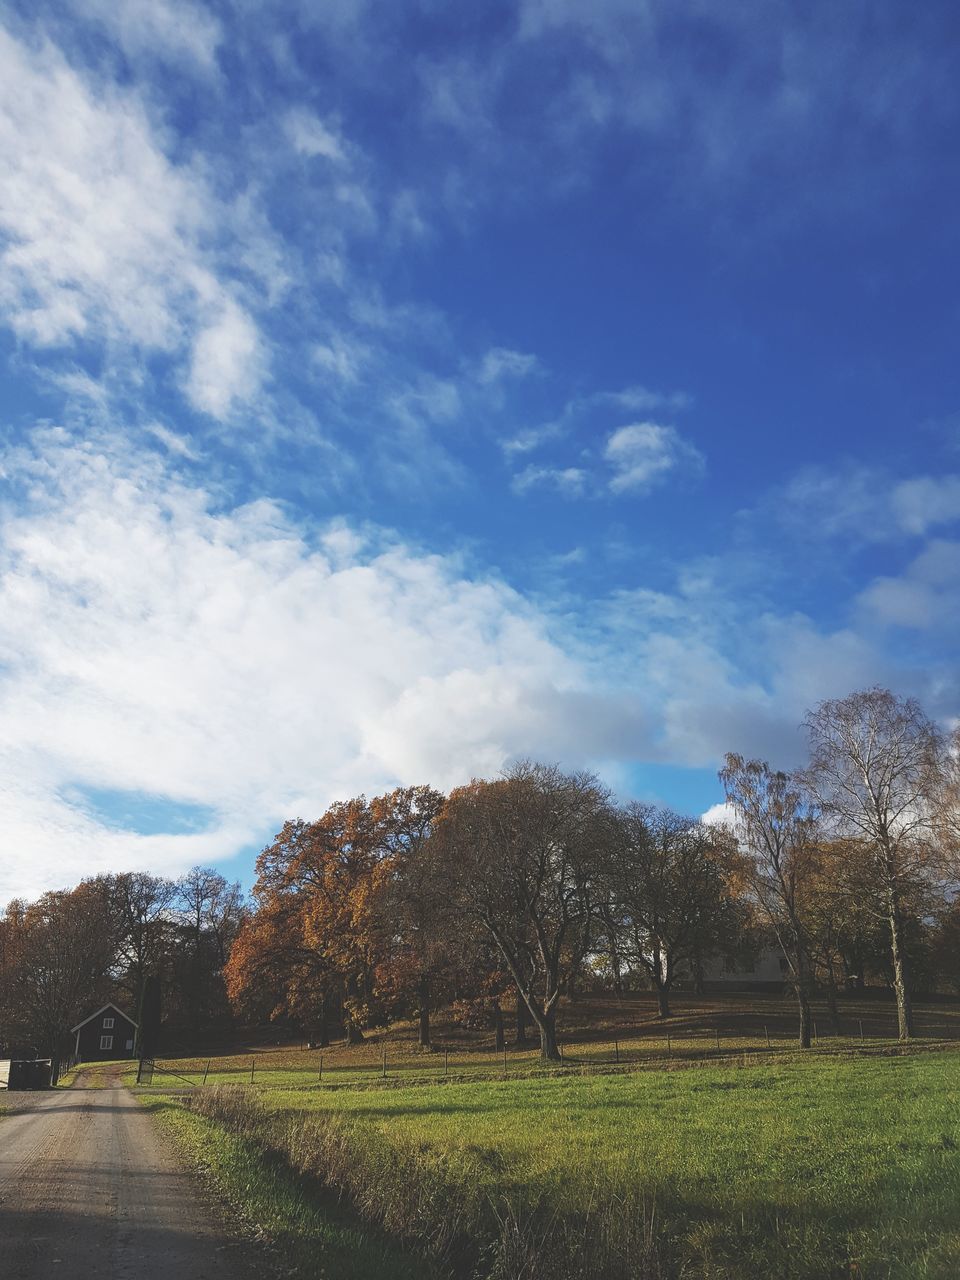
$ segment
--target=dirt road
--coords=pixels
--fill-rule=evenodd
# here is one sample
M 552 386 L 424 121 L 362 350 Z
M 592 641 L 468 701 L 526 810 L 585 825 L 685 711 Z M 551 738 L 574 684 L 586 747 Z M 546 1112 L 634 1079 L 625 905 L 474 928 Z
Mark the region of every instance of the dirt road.
M 0 1093 L 0 1102 L 13 1114 L 0 1115 L 0 1275 L 5 1280 L 244 1280 L 251 1275 L 240 1252 L 250 1249 L 227 1234 L 193 1176 L 181 1168 L 129 1091 L 111 1081 L 106 1088 L 76 1088 L 34 1093 Z

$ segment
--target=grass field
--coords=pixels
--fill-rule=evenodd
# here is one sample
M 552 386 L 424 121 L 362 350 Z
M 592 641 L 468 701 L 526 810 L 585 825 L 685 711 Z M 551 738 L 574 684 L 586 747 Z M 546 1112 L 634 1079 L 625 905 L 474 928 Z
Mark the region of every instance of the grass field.
M 792 1055 L 797 1048 L 795 1007 L 781 996 L 761 995 L 699 998 L 682 994 L 675 997 L 673 1017 L 660 1021 L 652 996 L 641 994 L 621 1000 L 613 998 L 584 1000 L 564 1006 L 561 1040 L 564 1051 L 564 1070 L 601 1070 L 707 1062 L 723 1059 Z M 370 1034 L 364 1045 L 348 1047 L 343 1041 L 322 1051 L 259 1043 L 233 1055 L 166 1057 L 160 1065 L 173 1076 L 156 1075 L 154 1082 L 159 1089 L 186 1085 L 252 1083 L 260 1087 L 297 1086 L 308 1088 L 447 1078 L 500 1078 L 536 1074 L 542 1069 L 535 1044 L 522 1051 L 510 1046 L 505 1056 L 494 1051 L 489 1037 L 468 1033 L 450 1023 L 437 1020 L 434 1053 L 415 1048 L 412 1024 L 399 1023 L 386 1031 Z M 865 1047 L 882 1051 L 896 1044 L 896 1019 L 892 1004 L 874 999 L 844 1000 L 836 1025 L 823 1004 L 814 1007 L 818 1049 L 845 1053 Z M 953 1002 L 917 1006 L 917 1043 L 931 1045 L 960 1040 L 960 1004 Z
M 294 1063 L 250 1089 L 196 1089 L 187 1120 L 182 1103 L 156 1089 L 146 1098 L 172 1122 L 205 1127 L 209 1161 L 226 1142 L 243 1145 L 247 1187 L 259 1185 L 250 1170 L 259 1159 L 272 1178 L 285 1177 L 287 1213 L 302 1241 L 320 1226 L 303 1227 L 303 1216 L 336 1202 L 407 1252 L 426 1249 L 438 1274 L 509 1277 L 673 1277 L 733 1280 L 770 1276 L 807 1280 L 844 1276 L 897 1280 L 947 1280 L 960 1274 L 960 1048 L 878 1057 L 816 1052 L 805 1058 L 743 1054 L 690 1070 L 636 1070 L 623 1074 L 581 1074 L 443 1081 L 360 1088 L 307 1087 Z M 401 1276 L 400 1262 L 379 1274 Z M 310 1275 L 309 1249 L 298 1265 Z

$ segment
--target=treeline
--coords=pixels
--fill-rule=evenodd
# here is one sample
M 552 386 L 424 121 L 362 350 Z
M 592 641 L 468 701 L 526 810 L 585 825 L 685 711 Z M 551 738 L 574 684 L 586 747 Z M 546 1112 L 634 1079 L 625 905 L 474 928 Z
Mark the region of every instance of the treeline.
M 191 1048 L 234 1017 L 248 1024 L 276 1020 L 321 1045 L 340 1034 L 355 1042 L 396 1018 L 418 1017 L 420 1045 L 430 1047 L 432 1011 L 451 1002 L 466 1023 L 490 1028 L 503 1046 L 505 1011 L 515 1009 L 517 1042 L 535 1026 L 544 1058 L 558 1058 L 557 1021 L 561 998 L 578 990 L 653 989 L 663 1018 L 679 982 L 699 990 L 721 963 L 745 969 L 767 948 L 776 948 L 798 1008 L 801 1044 L 810 1044 L 810 1000 L 821 991 L 834 1011 L 843 990 L 882 983 L 895 993 L 901 1038 L 912 1035 L 912 994 L 960 988 L 960 730 L 946 740 L 914 701 L 875 688 L 821 704 L 805 718 L 811 750 L 806 768 L 790 773 L 730 754 L 720 772 L 730 820 L 715 825 L 646 804 L 619 804 L 594 775 L 522 762 L 496 780 L 476 780 L 446 796 L 425 785 L 334 804 L 319 820 L 290 820 L 260 856 L 251 906 L 218 873 L 198 868 L 177 882 L 138 873 L 101 877 L 30 904 L 13 902 L 0 922 L 0 1038 L 62 1053 L 68 1027 L 109 998 L 139 1010 L 145 988 L 162 991 L 166 1039 Z
M 71 1052 L 70 1028 L 107 1001 L 113 1001 L 139 1021 L 147 979 L 158 997 L 168 1037 L 186 1045 L 233 1021 L 222 974 L 245 913 L 242 889 L 212 869 L 196 868 L 176 880 L 140 873 L 111 874 L 85 880 L 76 889 L 48 892 L 32 903 L 14 899 L 0 920 L 0 1048 L 12 1052 L 34 1052 L 60 1061 Z
M 424 785 L 336 804 L 316 822 L 289 821 L 259 859 L 253 911 L 241 928 L 226 969 L 229 997 L 249 1017 L 287 1018 L 323 1045 L 334 1024 L 352 1040 L 397 1016 L 418 1013 L 421 1045 L 429 1045 L 431 1008 L 454 998 L 504 1035 L 502 1005 L 515 996 L 519 1011 L 536 1025 L 544 1058 L 558 1058 L 557 1017 L 561 997 L 581 984 L 618 989 L 642 984 L 656 990 L 661 1015 L 668 1015 L 671 988 L 681 979 L 699 986 L 707 963 L 776 946 L 798 1004 L 801 1043 L 810 1043 L 810 999 L 821 988 L 833 1009 L 842 988 L 880 981 L 894 989 L 902 1038 L 912 1034 L 911 992 L 960 981 L 960 913 L 956 900 L 958 829 L 958 737 L 947 743 L 915 702 L 876 688 L 822 704 L 806 718 L 811 750 L 808 767 L 791 774 L 730 754 L 720 775 L 731 815 L 728 825 L 710 825 L 647 805 L 618 805 L 596 777 L 526 761 L 494 781 L 475 781 L 445 796 Z

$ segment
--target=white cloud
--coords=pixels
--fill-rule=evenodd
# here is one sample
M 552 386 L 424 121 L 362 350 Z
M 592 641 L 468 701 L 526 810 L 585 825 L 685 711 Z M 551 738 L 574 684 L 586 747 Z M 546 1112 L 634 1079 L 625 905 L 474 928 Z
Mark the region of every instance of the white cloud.
M 558 468 L 529 466 L 515 476 L 512 481 L 512 489 L 519 494 L 524 494 L 536 487 L 554 488 L 566 497 L 578 497 L 584 495 L 589 482 L 589 473 L 583 469 L 574 467 Z
M 544 619 L 497 579 L 466 579 L 456 563 L 333 524 L 319 544 L 268 500 L 218 512 L 204 491 L 183 485 L 155 459 L 134 459 L 112 446 L 80 444 L 57 430 L 41 438 L 38 456 L 14 455 L 9 470 L 34 493 L 29 507 L 4 519 L 0 567 L 0 753 L 2 760 L 5 854 L 0 867 L 0 902 L 14 892 L 33 892 L 101 869 L 140 865 L 171 870 L 201 858 L 225 857 L 287 815 L 313 815 L 334 798 L 422 777 L 442 787 L 499 766 L 511 752 L 577 752 L 583 740 L 605 736 L 607 720 L 637 723 L 620 701 L 599 713 L 597 730 L 586 729 L 580 670 L 549 638 Z M 148 793 L 176 804 L 211 806 L 215 817 L 210 829 L 199 834 L 142 836 L 112 831 L 68 798 L 84 787 Z
M 659 425 L 652 422 L 640 422 L 624 426 L 613 432 L 606 443 L 604 457 L 615 471 L 608 484 L 613 493 L 633 492 L 644 493 L 663 482 L 670 473 L 679 470 L 698 475 L 704 470 L 704 459 L 700 451 L 681 437 L 673 427 Z
M 522 378 L 536 371 L 539 367 L 537 357 L 531 354 L 516 351 L 506 348 L 496 347 L 487 351 L 481 360 L 477 376 L 480 383 L 485 384 L 495 383 L 507 377 Z
M 592 405 L 608 406 L 639 413 L 663 410 L 677 412 L 692 408 L 694 398 L 688 393 L 680 391 L 666 393 L 653 390 L 640 385 L 634 385 L 615 391 L 605 391 L 596 393 L 586 399 L 585 403 Z
M 953 474 L 936 477 L 922 476 L 903 481 L 895 486 L 892 496 L 893 510 L 902 529 L 911 534 L 923 535 L 932 527 L 960 520 L 960 476 Z
M 208 72 L 216 67 L 216 54 L 223 35 L 220 23 L 206 7 L 183 0 L 95 0 L 71 0 L 72 6 L 79 17 L 88 21 L 98 22 L 110 30 L 129 58 L 162 57 L 178 63 L 191 63 Z
M 338 381 L 351 384 L 356 383 L 361 369 L 372 354 L 367 346 L 339 335 L 333 335 L 327 342 L 317 343 L 312 350 L 313 358 L 319 368 L 331 375 Z
M 939 629 L 953 636 L 960 621 L 960 543 L 941 539 L 931 540 L 900 576 L 889 575 L 876 578 L 858 597 L 859 608 L 870 621 L 919 631 Z
M 523 454 L 535 451 L 543 444 L 562 435 L 563 429 L 560 423 L 548 423 L 538 427 L 525 429 L 512 437 L 503 441 L 501 445 L 504 453 L 508 459 L 517 454 Z
M 321 157 L 336 163 L 343 163 L 346 159 L 343 143 L 338 126 L 323 121 L 314 113 L 304 108 L 297 108 L 288 113 L 285 120 L 285 129 L 292 145 L 297 152 L 310 158 Z
M 194 355 L 199 400 L 218 406 L 255 393 L 258 363 L 227 359 L 227 346 L 252 352 L 259 344 L 250 314 L 234 299 L 222 275 L 217 240 L 238 230 L 247 240 L 234 256 L 256 275 L 261 266 L 276 277 L 277 257 L 264 226 L 242 205 L 224 205 L 192 166 L 169 161 L 137 95 L 116 86 L 83 79 L 50 44 L 27 48 L 0 30 L 0 215 L 0 299 L 7 322 L 23 342 L 42 348 L 69 348 L 79 340 L 142 355 L 158 352 L 181 358 L 199 335 L 200 347 Z M 219 388 L 205 382 L 204 368 L 220 360 Z M 222 381 L 231 368 L 238 378 L 230 388 Z
M 673 594 L 642 589 L 593 604 L 577 623 L 564 602 L 562 620 L 544 613 L 494 576 L 468 576 L 457 558 L 427 554 L 344 520 L 303 527 L 271 500 L 218 508 L 208 491 L 186 484 L 158 454 L 134 456 L 113 438 L 83 443 L 56 429 L 36 437 L 36 450 L 8 452 L 5 469 L 20 506 L 4 508 L 0 530 L 0 819 L 8 852 L 0 867 L 0 901 L 109 868 L 143 867 L 172 872 L 199 860 L 223 859 L 296 813 L 312 817 L 333 799 L 423 778 L 443 788 L 496 769 L 523 753 L 617 772 L 626 760 L 712 766 L 730 748 L 789 767 L 803 755 L 798 727 L 805 706 L 875 681 L 903 687 L 864 631 L 821 632 L 807 617 L 757 616 L 732 587 L 705 571 L 684 574 Z M 213 814 L 204 830 L 146 835 L 117 830 L 83 802 L 84 788 L 148 795 L 172 806 L 203 806 Z M 954 544 L 937 544 L 915 572 L 947 587 L 958 566 Z
M 253 399 L 263 380 L 264 356 L 257 327 L 244 309 L 228 298 L 216 319 L 198 333 L 195 339 L 187 384 L 188 396 L 194 407 L 218 419 L 226 419 L 238 402 L 245 403 Z

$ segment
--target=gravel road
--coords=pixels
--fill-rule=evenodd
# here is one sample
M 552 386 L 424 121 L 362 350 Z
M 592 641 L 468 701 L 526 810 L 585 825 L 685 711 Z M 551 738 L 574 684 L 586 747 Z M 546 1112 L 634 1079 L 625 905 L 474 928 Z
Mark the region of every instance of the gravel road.
M 106 1088 L 75 1088 L 33 1093 L 0 1092 L 0 1103 L 14 1114 L 0 1115 L 0 1275 L 5 1280 L 245 1280 L 252 1275 L 241 1252 L 250 1248 L 229 1235 L 195 1177 L 183 1169 L 129 1091 L 113 1082 Z

